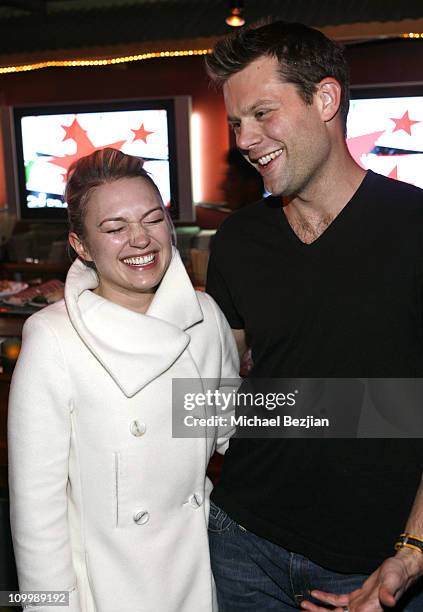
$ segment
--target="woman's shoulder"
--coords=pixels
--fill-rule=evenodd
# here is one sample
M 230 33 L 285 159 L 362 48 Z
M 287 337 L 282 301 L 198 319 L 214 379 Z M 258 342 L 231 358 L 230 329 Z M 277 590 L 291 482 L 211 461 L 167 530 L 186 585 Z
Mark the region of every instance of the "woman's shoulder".
M 45 329 L 58 330 L 64 330 L 69 320 L 65 303 L 62 298 L 60 301 L 45 307 L 41 310 L 36 312 L 27 319 L 24 325 L 24 333 L 35 332 L 41 333 L 41 330 Z
M 46 307 L 30 316 L 26 321 L 23 327 L 22 334 L 22 348 L 18 363 L 22 364 L 33 363 L 34 355 L 37 355 L 39 362 L 44 361 L 49 364 L 54 364 L 59 365 L 63 360 L 63 354 L 64 346 L 69 343 L 68 322 L 68 317 L 64 303 L 61 299 L 61 301 Z
M 219 328 L 228 325 L 225 317 L 223 313 L 218 305 L 215 301 L 212 296 L 207 293 L 203 291 L 196 291 L 197 297 L 199 301 L 200 306 L 202 310 L 205 321 L 212 319 L 214 323 L 218 325 Z
M 196 295 L 201 308 L 203 311 L 203 315 L 205 310 L 208 312 L 212 312 L 217 306 L 216 302 L 213 299 L 209 294 L 203 291 L 195 290 Z

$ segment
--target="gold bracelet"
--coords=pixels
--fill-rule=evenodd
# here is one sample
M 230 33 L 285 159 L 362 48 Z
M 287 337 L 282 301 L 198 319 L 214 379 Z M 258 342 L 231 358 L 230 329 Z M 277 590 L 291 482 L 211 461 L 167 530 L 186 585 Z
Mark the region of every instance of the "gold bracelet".
M 408 548 L 420 553 L 423 554 L 423 537 L 417 536 L 407 533 L 402 533 L 399 538 L 395 545 L 395 550 L 398 551 L 404 548 Z

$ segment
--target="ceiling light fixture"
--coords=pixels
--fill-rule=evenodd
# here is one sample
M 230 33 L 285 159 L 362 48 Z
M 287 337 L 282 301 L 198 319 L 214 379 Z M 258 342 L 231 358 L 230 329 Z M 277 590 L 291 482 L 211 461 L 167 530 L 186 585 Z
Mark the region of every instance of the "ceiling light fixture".
M 243 16 L 243 0 L 232 0 L 229 2 L 230 14 L 225 20 L 228 25 L 232 27 L 240 27 L 245 24 L 245 20 Z

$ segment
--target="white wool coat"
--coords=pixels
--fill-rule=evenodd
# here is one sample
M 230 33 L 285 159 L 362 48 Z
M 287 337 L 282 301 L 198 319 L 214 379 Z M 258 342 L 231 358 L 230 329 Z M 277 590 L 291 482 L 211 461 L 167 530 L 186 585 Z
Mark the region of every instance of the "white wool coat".
M 238 363 L 236 349 L 228 324 L 210 296 L 194 291 L 178 254 L 174 248 L 171 263 L 145 315 L 128 310 L 89 291 L 97 286 L 96 273 L 77 260 L 67 276 L 64 300 L 31 316 L 24 326 L 22 349 L 12 380 L 9 409 L 9 468 L 12 535 L 21 590 L 70 590 L 69 612 L 208 612 L 217 610 L 209 557 L 207 529 L 211 485 L 204 472 L 216 445 L 224 445 L 230 432 L 225 430 L 194 438 L 172 438 L 172 378 L 197 378 L 198 390 L 219 388 L 222 378 L 237 379 Z M 68 608 L 39 606 L 27 608 L 39 612 L 63 611 Z

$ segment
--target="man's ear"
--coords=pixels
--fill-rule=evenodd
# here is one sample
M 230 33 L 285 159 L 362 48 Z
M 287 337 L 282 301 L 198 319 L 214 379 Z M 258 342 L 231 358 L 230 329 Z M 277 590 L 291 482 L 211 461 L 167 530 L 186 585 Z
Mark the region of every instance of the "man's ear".
M 70 244 L 77 254 L 82 260 L 89 261 L 94 261 L 90 253 L 88 248 L 74 232 L 69 232 L 68 239 Z
M 323 121 L 327 122 L 333 119 L 339 108 L 341 100 L 341 86 L 337 80 L 328 76 L 317 85 L 317 90 L 315 95 L 318 103 L 321 116 Z

